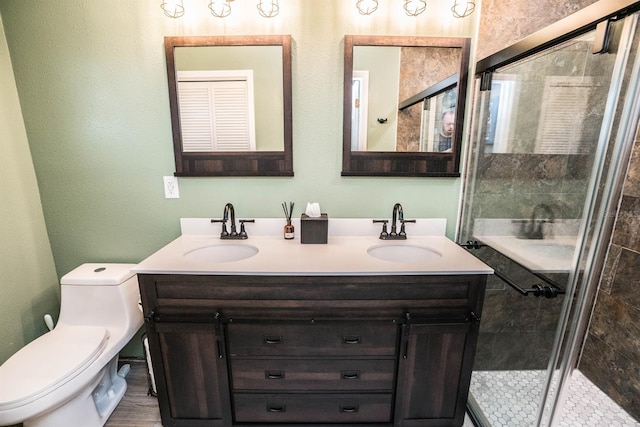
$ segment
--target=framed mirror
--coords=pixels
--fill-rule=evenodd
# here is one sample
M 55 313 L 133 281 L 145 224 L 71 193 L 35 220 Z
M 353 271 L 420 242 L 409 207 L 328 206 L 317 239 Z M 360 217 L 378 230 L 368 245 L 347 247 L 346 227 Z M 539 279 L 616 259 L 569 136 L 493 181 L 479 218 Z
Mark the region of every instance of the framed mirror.
M 292 114 L 291 39 L 289 35 L 269 36 L 217 36 L 165 37 L 165 48 L 174 148 L 176 176 L 293 176 L 292 145 Z
M 450 37 L 354 36 L 346 35 L 344 43 L 343 176 L 390 176 L 459 177 L 459 169 L 471 39 Z

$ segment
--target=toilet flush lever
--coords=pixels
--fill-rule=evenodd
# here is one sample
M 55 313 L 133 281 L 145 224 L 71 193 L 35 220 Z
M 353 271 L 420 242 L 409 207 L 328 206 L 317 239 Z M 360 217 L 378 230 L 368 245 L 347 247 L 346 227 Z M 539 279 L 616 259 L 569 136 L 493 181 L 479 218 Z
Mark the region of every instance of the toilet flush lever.
M 54 323 L 51 315 L 49 314 L 45 314 L 44 317 L 44 321 L 46 325 L 49 330 L 50 331 L 54 329 Z

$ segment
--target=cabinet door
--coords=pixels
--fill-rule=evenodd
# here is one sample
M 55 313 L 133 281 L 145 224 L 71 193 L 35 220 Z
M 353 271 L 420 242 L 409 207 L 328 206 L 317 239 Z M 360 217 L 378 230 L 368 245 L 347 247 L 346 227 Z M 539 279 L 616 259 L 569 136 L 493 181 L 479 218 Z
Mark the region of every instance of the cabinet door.
M 396 406 L 396 426 L 414 427 L 441 426 L 461 426 L 463 422 L 477 336 L 477 325 L 470 323 L 452 324 L 413 324 L 403 326 L 403 335 L 399 367 L 399 375 Z
M 149 334 L 153 365 L 157 382 L 163 425 L 167 426 L 196 425 L 217 426 L 228 425 L 230 418 L 230 408 L 226 362 L 224 355 L 222 334 L 214 324 L 180 323 L 156 323 L 153 325 L 154 333 Z

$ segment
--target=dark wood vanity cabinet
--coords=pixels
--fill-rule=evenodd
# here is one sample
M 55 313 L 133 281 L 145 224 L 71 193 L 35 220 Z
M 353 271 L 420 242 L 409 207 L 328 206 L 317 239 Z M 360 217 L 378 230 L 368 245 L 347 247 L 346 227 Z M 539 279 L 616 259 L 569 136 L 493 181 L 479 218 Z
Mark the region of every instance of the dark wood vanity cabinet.
M 401 426 L 460 426 L 463 422 L 482 305 L 486 275 L 439 276 L 287 276 L 155 275 L 139 274 L 139 281 L 163 426 L 258 426 L 262 425 Z

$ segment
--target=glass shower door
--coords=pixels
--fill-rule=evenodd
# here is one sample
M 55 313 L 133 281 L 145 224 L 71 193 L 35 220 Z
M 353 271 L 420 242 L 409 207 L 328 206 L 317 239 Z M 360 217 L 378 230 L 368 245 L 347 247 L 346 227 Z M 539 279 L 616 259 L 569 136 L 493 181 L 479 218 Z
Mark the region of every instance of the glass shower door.
M 470 395 L 470 404 L 483 426 L 528 426 L 547 425 L 549 414 L 545 409 L 564 375 L 557 369 L 566 354 L 567 330 L 581 305 L 573 303 L 592 264 L 587 255 L 598 242 L 596 214 L 609 190 L 602 187 L 613 156 L 613 130 L 621 110 L 625 74 L 630 68 L 629 56 L 636 17 L 608 23 L 609 50 L 603 53 L 594 53 L 603 40 L 598 30 L 584 32 L 544 50 L 495 69 L 478 79 L 463 212 L 459 241 L 468 243 L 469 250 L 495 269 L 496 275 L 488 281 Z

